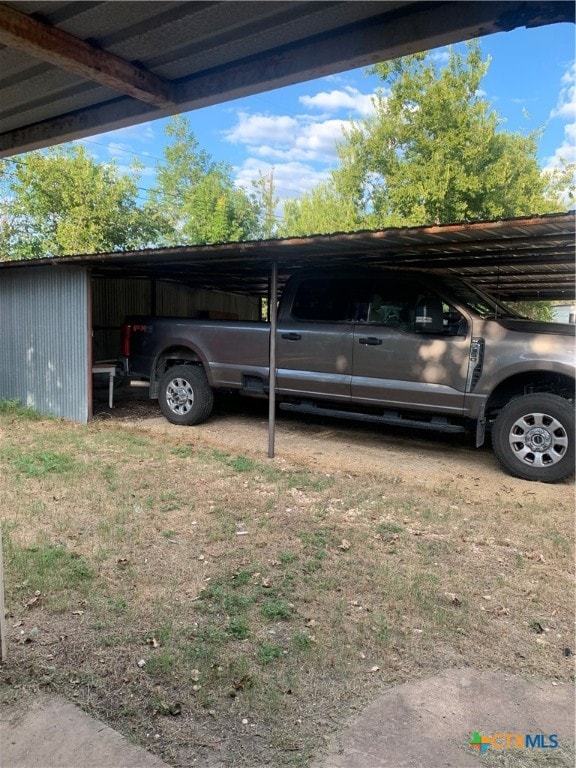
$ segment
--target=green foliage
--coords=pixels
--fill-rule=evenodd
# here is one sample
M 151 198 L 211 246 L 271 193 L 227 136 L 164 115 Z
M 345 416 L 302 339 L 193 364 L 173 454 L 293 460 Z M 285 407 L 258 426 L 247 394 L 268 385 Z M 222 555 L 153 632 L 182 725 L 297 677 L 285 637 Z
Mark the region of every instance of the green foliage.
M 266 665 L 282 658 L 285 654 L 283 648 L 277 645 L 269 643 L 263 643 L 257 648 L 256 657 L 257 661 L 262 665 Z
M 161 240 L 163 245 L 218 243 L 222 242 L 246 240 L 257 236 L 259 228 L 260 207 L 255 197 L 234 186 L 231 165 L 213 161 L 208 153 L 201 149 L 195 136 L 190 129 L 188 120 L 182 116 L 175 116 L 167 126 L 166 132 L 171 140 L 164 151 L 164 161 L 157 166 L 157 182 L 151 193 L 151 200 L 147 207 L 153 218 L 161 220 Z
M 510 307 L 521 315 L 534 320 L 549 322 L 552 322 L 554 317 L 554 310 L 552 304 L 547 301 L 522 301 L 520 302 L 507 302 Z
M 12 417 L 19 420 L 24 420 L 37 421 L 46 418 L 50 418 L 42 415 L 32 408 L 24 406 L 18 400 L 12 399 L 0 399 L 0 414 Z
M 7 456 L 10 463 L 18 472 L 28 477 L 41 477 L 48 474 L 63 474 L 72 470 L 76 467 L 76 461 L 70 456 L 63 453 L 57 453 L 53 451 L 41 449 L 42 450 L 21 450 L 12 454 Z
M 293 610 L 291 605 L 286 600 L 278 598 L 272 597 L 263 602 L 261 610 L 263 616 L 270 621 L 285 620 L 290 620 L 293 616 Z
M 99 164 L 91 158 L 82 146 L 52 148 L 48 150 L 30 153 L 17 159 L 6 169 L 2 179 L 3 193 L 1 206 L 0 227 L 4 248 L 3 259 L 23 259 L 109 251 L 145 247 L 155 236 L 157 227 L 154 218 L 145 214 L 137 205 L 138 168 L 134 167 L 130 175 L 121 174 L 114 164 Z
M 65 546 L 45 543 L 30 547 L 23 548 L 14 543 L 10 535 L 5 532 L 4 543 L 7 568 L 13 580 L 9 586 L 9 595 L 20 593 L 26 594 L 40 591 L 48 600 L 67 590 L 87 590 L 95 577 L 93 570 L 84 558 L 68 550 Z
M 351 124 L 338 148 L 340 166 L 332 172 L 330 180 L 299 200 L 286 203 L 284 234 L 298 234 L 367 228 L 427 225 L 548 213 L 564 209 L 566 196 L 573 185 L 574 167 L 568 164 L 554 173 L 544 173 L 539 167 L 536 155 L 538 132 L 525 135 L 503 131 L 503 122 L 482 94 L 481 83 L 489 67 L 489 60 L 483 60 L 478 42 L 471 42 L 465 55 L 450 50 L 447 65 L 438 69 L 430 55 L 422 53 L 375 65 L 371 71 L 381 76 L 382 86 L 374 98 L 375 114 Z
M 273 174 L 273 169 L 269 174 L 265 175 L 260 171 L 257 179 L 252 182 L 254 196 L 259 208 L 260 226 L 260 236 L 265 239 L 269 239 L 274 237 L 278 234 L 276 220 L 276 210 L 279 200 L 275 193 Z
M 284 204 L 283 221 L 280 232 L 284 236 L 304 236 L 314 234 L 327 234 L 342 231 L 353 231 L 361 228 L 361 221 L 358 216 L 358 212 L 353 199 L 343 195 L 331 184 L 321 184 L 299 200 L 286 200 Z
M 248 624 L 244 619 L 232 618 L 227 628 L 227 631 L 231 637 L 237 640 L 242 640 L 247 639 L 250 633 Z

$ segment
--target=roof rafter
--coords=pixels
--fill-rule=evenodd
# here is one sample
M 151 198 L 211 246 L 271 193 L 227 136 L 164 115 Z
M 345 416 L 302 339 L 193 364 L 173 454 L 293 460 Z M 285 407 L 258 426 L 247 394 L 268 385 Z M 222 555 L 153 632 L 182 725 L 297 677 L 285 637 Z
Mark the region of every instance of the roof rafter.
M 40 21 L 3 4 L 0 4 L 0 43 L 19 50 L 38 59 L 48 62 L 82 77 L 128 95 L 136 99 L 161 108 L 169 108 L 177 105 L 176 90 L 172 83 L 109 52 L 101 49 L 62 30 Z

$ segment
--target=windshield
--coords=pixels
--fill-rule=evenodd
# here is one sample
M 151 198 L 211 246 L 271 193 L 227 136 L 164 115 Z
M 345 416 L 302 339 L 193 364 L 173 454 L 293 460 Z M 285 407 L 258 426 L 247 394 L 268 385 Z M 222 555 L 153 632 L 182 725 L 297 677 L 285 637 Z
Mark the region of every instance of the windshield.
M 464 280 L 448 278 L 447 280 L 456 295 L 465 306 L 473 311 L 484 319 L 508 318 L 523 319 L 528 319 L 508 306 Z

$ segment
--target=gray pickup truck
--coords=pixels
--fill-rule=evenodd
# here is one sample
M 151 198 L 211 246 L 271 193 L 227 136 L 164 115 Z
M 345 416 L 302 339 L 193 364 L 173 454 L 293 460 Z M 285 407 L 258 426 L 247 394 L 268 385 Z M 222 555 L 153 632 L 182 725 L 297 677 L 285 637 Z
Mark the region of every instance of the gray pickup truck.
M 449 432 L 471 431 L 479 447 L 490 432 L 494 451 L 507 472 L 521 478 L 555 483 L 574 474 L 574 399 L 575 391 L 574 326 L 535 322 L 524 318 L 457 277 L 436 281 L 426 274 L 376 271 L 368 272 L 298 272 L 287 280 L 277 311 L 277 398 L 281 408 Z M 164 416 L 174 424 L 191 425 L 204 421 L 212 413 L 214 390 L 241 392 L 247 396 L 268 396 L 270 325 L 264 322 L 199 320 L 169 317 L 129 317 L 122 328 L 123 363 L 128 376 L 148 380 L 150 398 L 157 398 Z

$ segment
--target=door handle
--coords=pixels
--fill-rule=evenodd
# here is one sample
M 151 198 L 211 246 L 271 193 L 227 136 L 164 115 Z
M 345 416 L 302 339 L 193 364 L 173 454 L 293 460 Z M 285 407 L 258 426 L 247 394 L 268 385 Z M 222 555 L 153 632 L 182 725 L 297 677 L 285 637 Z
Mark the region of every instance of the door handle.
M 369 345 L 373 345 L 373 346 L 382 344 L 382 340 L 375 337 L 361 337 L 359 338 L 359 342 L 360 344 Z
M 291 332 L 287 333 L 283 333 L 281 334 L 281 338 L 293 341 L 299 340 L 301 339 L 301 335 L 297 333 Z

